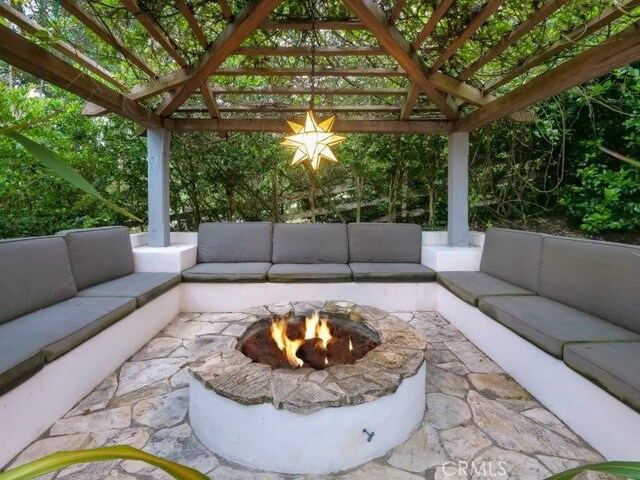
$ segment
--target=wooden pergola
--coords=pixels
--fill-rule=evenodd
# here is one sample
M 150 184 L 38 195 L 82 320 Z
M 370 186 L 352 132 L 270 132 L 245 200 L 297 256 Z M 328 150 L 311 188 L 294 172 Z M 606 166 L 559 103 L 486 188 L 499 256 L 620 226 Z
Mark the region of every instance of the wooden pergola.
M 342 0 L 321 1 L 263 0 L 205 2 L 193 0 L 60 0 L 70 40 L 39 41 L 41 32 L 51 27 L 39 24 L 4 0 L 0 4 L 0 59 L 87 100 L 83 114 L 93 116 L 116 113 L 139 124 L 147 133 L 149 149 L 150 244 L 163 246 L 169 243 L 168 169 L 169 139 L 172 132 L 289 132 L 285 120 L 300 118 L 313 98 L 319 115 L 337 114 L 334 130 L 342 133 L 449 134 L 449 244 L 464 245 L 468 242 L 467 198 L 468 178 L 468 132 L 505 117 L 517 122 L 533 119 L 528 107 L 558 93 L 640 59 L 640 23 L 636 22 L 640 0 L 585 2 L 578 0 L 541 0 L 535 3 L 512 0 Z M 126 64 L 129 72 L 111 71 L 112 61 L 99 61 L 79 46 L 83 35 L 104 43 L 120 63 Z M 131 47 L 131 28 L 137 36 L 146 40 L 142 49 Z M 559 15 L 570 12 L 575 24 L 558 26 Z M 559 38 L 545 38 L 548 24 L 561 31 Z M 496 37 L 491 25 L 511 26 Z

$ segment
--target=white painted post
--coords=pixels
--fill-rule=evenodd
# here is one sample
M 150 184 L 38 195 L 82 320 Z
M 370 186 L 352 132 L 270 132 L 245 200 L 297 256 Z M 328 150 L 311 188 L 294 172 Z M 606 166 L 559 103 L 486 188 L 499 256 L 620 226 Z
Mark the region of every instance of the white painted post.
M 469 132 L 455 132 L 449 134 L 448 141 L 448 245 L 456 247 L 468 247 L 470 242 L 468 210 L 468 194 L 469 184 L 468 180 L 469 162 Z
M 169 193 L 169 176 L 170 132 L 164 129 L 147 129 L 148 170 L 148 247 L 166 247 L 170 245 L 170 216 Z

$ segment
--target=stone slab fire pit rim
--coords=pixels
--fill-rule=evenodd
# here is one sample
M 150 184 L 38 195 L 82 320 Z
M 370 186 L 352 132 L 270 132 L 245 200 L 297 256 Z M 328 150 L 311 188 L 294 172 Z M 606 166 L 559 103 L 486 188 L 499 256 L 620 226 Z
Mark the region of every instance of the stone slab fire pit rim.
M 331 366 L 324 370 L 316 370 L 305 367 L 296 370 L 284 369 L 272 370 L 269 366 L 253 362 L 235 347 L 223 347 L 205 356 L 191 360 L 188 364 L 189 371 L 194 381 L 198 381 L 207 389 L 243 405 L 255 405 L 271 403 L 278 409 L 284 409 L 297 413 L 310 414 L 322 409 L 361 404 L 395 393 L 404 379 L 415 375 L 425 360 L 426 341 L 411 325 L 395 316 L 376 308 L 344 301 L 308 302 L 283 302 L 244 310 L 256 317 L 256 322 L 269 318 L 285 316 L 289 313 L 303 315 L 315 309 L 363 323 L 380 335 L 381 344 L 353 364 Z

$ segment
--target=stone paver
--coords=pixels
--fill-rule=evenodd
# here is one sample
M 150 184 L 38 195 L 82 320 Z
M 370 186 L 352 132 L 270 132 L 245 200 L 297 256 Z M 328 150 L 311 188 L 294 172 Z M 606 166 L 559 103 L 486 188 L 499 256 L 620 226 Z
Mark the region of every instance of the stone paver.
M 292 310 L 303 313 L 322 305 L 317 302 L 297 302 L 227 313 L 188 313 L 179 315 L 156 337 L 73 408 L 48 431 L 11 462 L 14 466 L 56 451 L 110 445 L 130 445 L 198 469 L 216 480 L 317 480 L 330 479 L 353 480 L 471 480 L 498 479 L 541 480 L 554 473 L 586 463 L 602 461 L 600 456 L 530 395 L 436 312 L 415 312 L 390 313 L 370 307 L 355 306 L 348 302 L 332 302 L 330 308 L 340 312 L 352 310 L 355 315 L 368 315 L 387 330 L 386 338 L 393 339 L 396 349 L 377 352 L 375 356 L 392 368 L 407 362 L 402 343 L 405 339 L 396 333 L 399 325 L 410 324 L 424 339 L 411 339 L 411 346 L 426 346 L 424 358 L 427 365 L 426 410 L 422 424 L 409 438 L 386 455 L 353 470 L 332 475 L 286 475 L 269 472 L 257 472 L 231 463 L 209 451 L 200 443 L 189 425 L 188 408 L 188 363 L 199 357 L 204 358 L 212 382 L 219 381 L 219 372 L 229 372 L 246 363 L 241 355 L 217 356 L 220 349 L 235 349 L 236 340 L 252 322 L 275 314 L 283 315 Z M 298 403 L 308 401 L 298 390 L 301 381 L 311 385 L 310 394 L 325 395 L 320 401 L 329 404 L 349 391 L 364 393 L 374 384 L 379 388 L 389 388 L 400 380 L 399 373 L 369 375 L 360 365 L 344 365 L 331 372 L 307 370 L 301 377 L 296 371 L 283 370 L 272 373 L 278 385 L 271 394 Z M 164 472 L 140 462 L 128 461 L 109 461 L 96 464 L 70 467 L 61 472 L 41 477 L 46 480 L 171 480 Z M 261 365 L 250 375 L 253 391 L 260 391 Z M 579 480 L 603 480 L 609 477 L 597 474 L 580 475 Z

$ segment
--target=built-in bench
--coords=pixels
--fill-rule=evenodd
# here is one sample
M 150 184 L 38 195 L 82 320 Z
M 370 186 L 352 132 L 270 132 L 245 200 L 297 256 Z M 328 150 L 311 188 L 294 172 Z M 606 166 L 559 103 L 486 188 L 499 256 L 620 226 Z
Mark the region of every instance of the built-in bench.
M 438 283 L 466 302 L 479 307 L 481 311 L 551 355 L 565 360 L 568 365 L 605 388 L 611 393 L 634 408 L 640 411 L 640 247 L 579 239 L 563 238 L 533 233 L 491 228 L 487 233 L 479 272 L 438 272 Z M 635 356 L 624 355 L 636 352 Z
M 347 282 L 430 282 L 435 281 L 435 271 L 421 264 L 422 231 L 419 225 L 403 224 L 356 223 L 352 224 L 272 224 L 268 222 L 252 222 L 248 223 L 206 223 L 199 225 L 197 265 L 183 272 L 183 282 L 223 282 L 324 283 Z
M 67 231 L 52 236 L 0 241 L 0 395 L 9 391 L 34 375 L 45 366 L 125 317 L 178 284 L 182 276 L 172 273 L 134 273 L 134 262 L 128 231 L 124 226 L 92 229 Z

